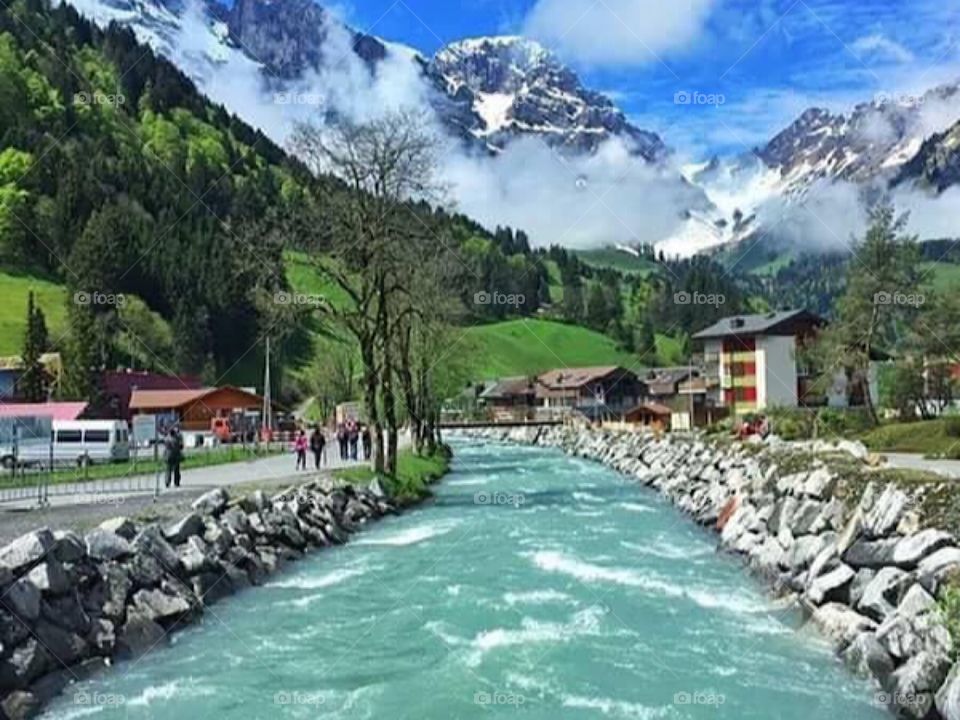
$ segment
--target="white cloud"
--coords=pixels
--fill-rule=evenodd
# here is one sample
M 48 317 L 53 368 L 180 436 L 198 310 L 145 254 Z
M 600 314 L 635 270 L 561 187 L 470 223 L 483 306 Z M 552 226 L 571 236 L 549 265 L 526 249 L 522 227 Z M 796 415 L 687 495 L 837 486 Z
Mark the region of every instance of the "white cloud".
M 661 55 L 687 47 L 700 37 L 709 14 L 717 0 L 676 0 L 672 2 L 661 0 L 538 0 L 524 21 L 524 33 L 549 45 L 571 60 L 594 65 L 637 65 L 657 62 Z
M 873 57 L 882 60 L 890 60 L 900 63 L 910 63 L 916 58 L 911 51 L 902 45 L 880 33 L 876 33 L 861 37 L 852 44 L 851 48 L 860 58 Z
M 516 141 L 495 158 L 454 155 L 449 157 L 443 171 L 458 200 L 458 209 L 487 225 L 507 224 L 527 231 L 534 243 L 543 247 L 554 243 L 577 248 L 595 247 L 613 243 L 658 242 L 676 233 L 684 223 L 681 212 L 704 201 L 699 192 L 682 183 L 677 168 L 657 168 L 630 154 L 620 141 L 610 140 L 603 144 L 593 156 L 563 158 L 539 140 L 527 138 Z

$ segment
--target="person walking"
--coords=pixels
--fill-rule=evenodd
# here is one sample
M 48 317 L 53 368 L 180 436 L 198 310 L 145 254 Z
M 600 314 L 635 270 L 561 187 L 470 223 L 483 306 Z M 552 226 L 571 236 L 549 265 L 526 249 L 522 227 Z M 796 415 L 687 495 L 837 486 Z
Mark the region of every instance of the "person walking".
M 337 437 L 341 461 L 347 460 L 348 450 L 347 451 L 348 445 L 347 434 L 346 429 L 343 423 L 340 423 L 337 427 Z
M 350 451 L 350 459 L 354 461 L 358 460 L 358 450 L 359 430 L 356 422 L 351 420 L 348 426 L 348 436 Z
M 369 460 L 371 455 L 372 445 L 372 440 L 369 426 L 364 424 L 362 432 L 362 438 L 363 456 L 364 460 Z
M 321 468 L 321 463 L 326 464 L 326 450 L 325 452 L 326 439 L 323 431 L 320 426 L 317 426 L 310 438 L 310 447 L 314 457 L 315 465 L 315 469 Z
M 305 431 L 301 429 L 295 440 L 294 447 L 296 458 L 296 468 L 298 471 L 302 469 L 306 471 L 306 457 L 308 446 L 308 441 Z
M 183 440 L 177 427 L 173 425 L 168 432 L 164 440 L 164 448 L 166 468 L 165 481 L 165 487 L 169 489 L 172 480 L 174 487 L 179 488 L 181 483 L 181 466 L 183 451 Z

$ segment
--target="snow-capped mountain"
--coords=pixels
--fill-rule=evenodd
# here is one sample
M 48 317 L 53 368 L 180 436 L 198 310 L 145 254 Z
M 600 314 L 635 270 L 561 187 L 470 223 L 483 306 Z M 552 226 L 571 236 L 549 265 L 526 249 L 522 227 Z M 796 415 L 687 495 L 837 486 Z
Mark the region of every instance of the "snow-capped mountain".
M 355 31 L 314 0 L 236 0 L 229 6 L 218 0 L 64 0 L 101 25 L 115 21 L 131 27 L 140 40 L 178 65 L 206 94 L 283 144 L 296 122 L 317 117 L 362 119 L 398 104 L 419 106 L 475 157 L 495 158 L 529 138 L 567 158 L 602 156 L 598 162 L 580 164 L 601 173 L 588 182 L 613 187 L 625 176 L 634 180 L 600 203 L 587 192 L 569 198 L 573 204 L 586 202 L 615 217 L 613 225 L 597 223 L 595 243 L 653 242 L 669 254 L 685 255 L 752 238 L 774 226 L 791 204 L 837 182 L 855 188 L 920 187 L 938 192 L 960 182 L 960 110 L 960 85 L 941 86 L 917 98 L 877 99 L 841 114 L 813 107 L 754 153 L 683 168 L 682 177 L 672 165 L 670 151 L 658 135 L 634 126 L 609 98 L 584 86 L 577 74 L 539 43 L 516 36 L 477 38 L 451 43 L 430 58 L 409 47 Z M 504 200 L 520 205 L 527 199 L 504 191 L 516 179 L 492 177 L 464 191 L 473 198 L 484 197 L 485 207 L 462 203 L 482 221 L 497 225 Z M 536 235 L 538 221 L 546 242 L 564 233 L 542 215 L 545 203 L 527 190 L 531 209 L 510 218 Z M 471 182 L 490 166 L 470 166 L 460 175 Z M 631 162 L 644 168 L 622 171 L 623 164 Z M 551 192 L 545 195 L 558 204 L 565 201 Z M 521 162 L 511 173 L 531 168 Z M 632 207 L 650 201 L 655 207 Z M 529 180 L 525 189 L 541 185 Z M 579 212 L 568 223 L 579 223 Z M 658 222 L 646 222 L 655 212 Z
M 859 182 L 888 181 L 896 175 L 899 168 L 915 156 L 926 138 L 959 119 L 948 108 L 956 107 L 960 88 L 957 84 L 937 87 L 916 98 L 880 99 L 858 105 L 849 115 L 835 114 L 820 108 L 812 108 L 806 111 L 792 124 L 774 137 L 758 154 L 767 166 L 778 171 L 783 192 L 787 194 L 801 194 L 814 182 L 825 179 Z
M 516 136 L 531 135 L 540 136 L 553 146 L 580 152 L 593 152 L 600 143 L 612 137 L 620 138 L 636 153 L 653 162 L 662 159 L 666 153 L 666 146 L 656 134 L 633 127 L 610 99 L 583 86 L 577 75 L 537 42 L 514 36 L 469 39 L 450 44 L 439 51 L 429 63 L 427 71 L 446 95 L 469 107 L 475 122 L 468 130 L 493 148 L 500 149 Z

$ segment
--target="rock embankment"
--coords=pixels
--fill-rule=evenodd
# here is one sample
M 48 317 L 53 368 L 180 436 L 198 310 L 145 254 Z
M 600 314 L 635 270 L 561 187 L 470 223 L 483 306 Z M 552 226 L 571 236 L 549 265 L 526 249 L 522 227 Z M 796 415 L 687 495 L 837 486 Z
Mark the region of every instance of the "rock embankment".
M 169 525 L 139 524 L 122 517 L 107 521 L 82 537 L 74 533 L 36 530 L 0 549 L 0 718 L 20 719 L 30 717 L 67 686 L 120 659 L 136 657 L 161 644 L 171 632 L 201 616 L 204 607 L 242 588 L 260 584 L 287 562 L 298 559 L 312 549 L 343 543 L 362 525 L 397 510 L 377 484 L 361 489 L 316 481 L 267 497 L 261 490 L 233 502 L 224 489 L 213 490 L 193 502 L 193 511 Z
M 952 534 L 925 525 L 917 498 L 892 483 L 867 482 L 854 498 L 841 494 L 842 474 L 821 460 L 807 458 L 798 471 L 796 462 L 784 463 L 784 456 L 754 447 L 715 444 L 697 440 L 560 427 L 484 431 L 487 438 L 557 447 L 577 456 L 599 461 L 662 493 L 697 522 L 717 530 L 721 547 L 742 556 L 748 566 L 782 593 L 791 596 L 809 613 L 810 621 L 828 637 L 852 671 L 874 679 L 880 688 L 877 696 L 902 718 L 960 720 L 960 663 L 955 663 L 956 649 L 940 606 L 950 579 L 960 576 L 960 548 Z

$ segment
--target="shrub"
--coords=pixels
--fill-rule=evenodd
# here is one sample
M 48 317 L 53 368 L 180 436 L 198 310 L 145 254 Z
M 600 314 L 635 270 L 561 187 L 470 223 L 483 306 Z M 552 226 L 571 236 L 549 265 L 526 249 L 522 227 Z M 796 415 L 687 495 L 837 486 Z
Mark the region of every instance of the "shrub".
M 960 646 L 960 586 L 953 580 L 942 589 L 938 603 L 940 614 L 945 626 L 953 640 L 953 656 L 955 660 Z
M 951 415 L 943 417 L 944 432 L 947 437 L 956 438 L 960 438 L 960 415 Z

